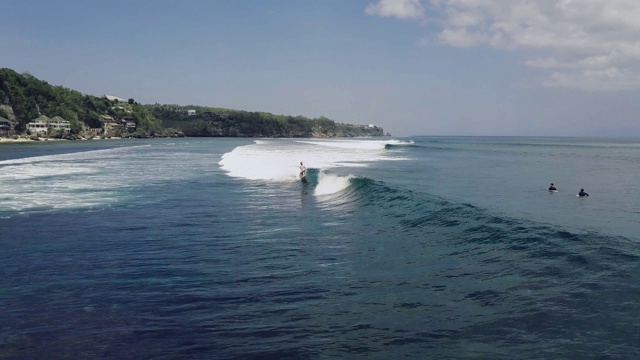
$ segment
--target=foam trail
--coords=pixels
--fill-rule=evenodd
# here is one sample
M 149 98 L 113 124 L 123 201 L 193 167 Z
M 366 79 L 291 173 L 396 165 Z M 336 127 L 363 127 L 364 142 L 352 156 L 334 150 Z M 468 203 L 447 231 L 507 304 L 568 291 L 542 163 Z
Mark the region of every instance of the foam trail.
M 122 202 L 127 202 L 138 197 L 139 189 L 164 181 L 172 181 L 197 176 L 193 169 L 203 169 L 210 165 L 206 157 L 194 157 L 187 153 L 168 150 L 160 144 L 160 146 L 142 145 L 20 158 L 0 161 L 0 215 L 11 216 L 19 212 L 40 211 L 49 211 L 61 209 L 99 208 Z M 166 167 L 167 161 L 171 161 L 172 167 Z

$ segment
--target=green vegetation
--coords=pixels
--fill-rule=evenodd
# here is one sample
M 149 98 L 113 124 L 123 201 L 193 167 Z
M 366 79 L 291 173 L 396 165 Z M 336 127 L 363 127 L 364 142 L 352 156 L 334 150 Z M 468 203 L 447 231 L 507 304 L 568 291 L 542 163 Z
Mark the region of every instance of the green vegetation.
M 18 133 L 25 133 L 28 123 L 42 115 L 50 117 L 59 116 L 70 122 L 71 135 L 95 133 L 96 129 L 109 131 L 110 136 L 134 136 L 138 137 L 180 135 L 195 136 L 242 137 L 332 137 L 383 136 L 383 128 L 357 125 L 340 124 L 324 117 L 311 119 L 303 116 L 292 116 L 278 115 L 262 112 L 250 112 L 230 109 L 195 106 L 163 105 L 141 105 L 132 98 L 121 101 L 88 95 L 60 86 L 53 86 L 28 74 L 19 74 L 11 69 L 3 68 L 0 72 L 0 105 L 8 105 L 15 115 L 14 130 Z M 1 109 L 0 116 L 8 118 L 7 112 Z
M 343 137 L 366 136 L 380 136 L 384 134 L 382 128 L 334 123 L 333 120 L 323 117 L 313 119 L 302 116 L 296 116 L 276 115 L 264 112 L 249 112 L 230 109 L 196 106 L 165 105 L 155 104 L 146 106 L 155 117 L 161 120 L 164 125 L 173 127 L 182 130 L 186 136 L 252 137 Z M 188 113 L 195 110 L 195 114 Z
M 60 86 L 53 86 L 28 74 L 20 74 L 10 69 L 2 68 L 0 72 L 0 104 L 11 105 L 16 119 L 15 130 L 23 133 L 26 129 L 26 124 L 42 114 L 51 117 L 59 116 L 71 122 L 71 134 L 77 134 L 85 129 L 105 127 L 100 120 L 100 115 L 109 115 L 115 119 L 130 118 L 135 122 L 137 132 L 151 134 L 160 133 L 163 128 L 159 121 L 152 116 L 145 107 L 137 104 L 115 103 L 105 98 L 88 95 Z

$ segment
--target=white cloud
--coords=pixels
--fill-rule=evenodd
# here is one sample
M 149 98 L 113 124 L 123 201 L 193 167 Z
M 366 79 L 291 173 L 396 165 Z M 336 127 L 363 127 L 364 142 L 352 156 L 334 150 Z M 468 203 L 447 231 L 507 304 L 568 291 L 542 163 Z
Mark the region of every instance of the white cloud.
M 595 90 L 606 91 L 614 91 L 634 89 L 640 88 L 640 75 L 637 71 L 630 69 L 623 69 L 612 67 L 611 68 L 591 70 L 556 72 L 550 75 L 547 79 L 542 82 L 542 86 L 555 87 L 563 87 L 593 91 Z
M 453 29 L 444 29 L 439 35 L 439 39 L 444 42 L 452 46 L 457 47 L 470 47 L 478 45 L 487 42 L 487 39 L 481 34 L 470 32 L 465 28 L 457 28 Z
M 369 4 L 365 10 L 365 13 L 369 15 L 375 15 L 385 17 L 396 17 L 400 19 L 416 19 L 421 18 L 424 14 L 424 9 L 419 0 L 379 0 L 377 3 Z
M 541 58 L 525 61 L 526 66 L 548 69 L 584 69 L 605 68 L 612 65 L 624 63 L 624 58 L 617 50 L 609 54 L 605 55 L 584 56 L 578 59 L 572 60 L 559 60 L 553 57 Z
M 512 51 L 523 57 L 523 63 L 544 73 L 545 78 L 540 84 L 544 86 L 563 87 L 587 90 L 615 90 L 640 88 L 638 77 L 640 73 L 640 1 L 636 0 L 407 0 L 382 0 L 368 6 L 366 11 L 368 15 L 393 16 L 404 19 L 419 18 L 438 24 L 437 30 L 420 43 L 437 43 L 457 47 L 485 46 Z

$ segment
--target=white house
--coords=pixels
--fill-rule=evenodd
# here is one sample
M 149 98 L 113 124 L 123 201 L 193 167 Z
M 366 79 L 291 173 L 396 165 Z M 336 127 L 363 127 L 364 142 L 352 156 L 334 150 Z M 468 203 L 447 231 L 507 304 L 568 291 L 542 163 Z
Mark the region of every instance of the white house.
M 47 124 L 51 119 L 44 115 L 41 115 L 41 116 L 33 120 L 27 124 L 27 129 L 31 134 L 35 134 L 44 133 L 48 132 L 48 128 Z
M 192 116 L 196 115 L 196 110 L 190 109 L 188 111 L 187 109 L 187 114 L 188 116 Z
M 121 102 L 126 103 L 127 101 L 127 100 L 116 96 L 108 95 L 104 95 L 104 97 L 110 101 L 115 102 Z
M 45 115 L 41 115 L 41 116 L 33 120 L 27 124 L 27 130 L 32 134 L 48 133 L 51 130 L 61 130 L 64 132 L 70 132 L 70 122 L 66 120 L 59 116 L 53 118 L 49 118 Z
M 66 120 L 59 116 L 56 116 L 50 120 L 48 125 L 50 129 L 61 130 L 64 132 L 70 132 L 70 122 Z

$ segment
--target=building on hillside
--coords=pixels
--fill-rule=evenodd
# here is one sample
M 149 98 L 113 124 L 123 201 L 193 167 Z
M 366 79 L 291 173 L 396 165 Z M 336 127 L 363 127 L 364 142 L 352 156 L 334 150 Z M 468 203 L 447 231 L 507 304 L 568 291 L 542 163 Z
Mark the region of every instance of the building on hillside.
M 107 114 L 102 114 L 104 115 L 100 115 L 99 119 L 104 125 L 104 130 L 103 132 L 105 136 L 108 136 L 115 135 L 117 129 L 118 130 L 121 128 L 121 124 L 120 124 L 111 116 Z
M 49 127 L 50 129 L 61 130 L 66 133 L 70 132 L 71 128 L 70 127 L 70 122 L 59 116 L 55 116 L 55 117 L 51 119 L 49 123 Z
M 127 100 L 116 96 L 108 95 L 104 95 L 105 98 L 110 101 L 115 102 L 121 102 L 125 103 L 129 102 Z
M 102 128 L 88 128 L 88 129 L 84 131 L 86 132 L 93 135 L 99 135 L 104 133 L 106 131 Z
M 195 116 L 196 114 L 196 110 L 192 109 L 188 109 L 190 110 L 187 110 L 187 115 L 190 116 Z
M 59 116 L 53 118 L 49 118 L 45 115 L 41 115 L 41 116 L 33 120 L 27 124 L 27 130 L 32 134 L 38 134 L 47 133 L 52 130 L 60 130 L 66 133 L 70 132 L 70 122 L 66 120 Z
M 101 115 L 100 114 L 99 119 L 100 121 L 105 124 L 115 123 L 115 121 L 113 117 L 109 115 L 105 114 Z
M 135 120 L 131 117 L 123 117 L 121 121 L 122 121 L 122 125 L 124 129 L 135 131 L 136 129 L 136 124 Z
M 27 131 L 28 131 L 32 134 L 37 134 L 44 133 L 48 132 L 48 123 L 51 119 L 44 115 L 41 115 L 27 124 Z
M 0 135 L 2 135 L 6 136 L 11 134 L 12 133 L 11 128 L 11 123 L 9 120 L 2 117 L 0 117 Z

